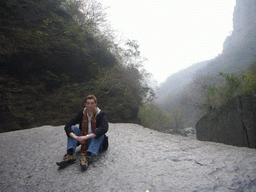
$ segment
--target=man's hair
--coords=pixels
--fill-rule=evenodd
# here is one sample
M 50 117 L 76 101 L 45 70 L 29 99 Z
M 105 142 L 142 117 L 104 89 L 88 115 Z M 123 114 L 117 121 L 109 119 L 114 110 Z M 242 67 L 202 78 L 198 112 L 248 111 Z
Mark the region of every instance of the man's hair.
M 97 98 L 93 95 L 88 95 L 85 100 L 85 104 L 86 103 L 88 99 L 93 99 L 96 104 L 97 102 Z

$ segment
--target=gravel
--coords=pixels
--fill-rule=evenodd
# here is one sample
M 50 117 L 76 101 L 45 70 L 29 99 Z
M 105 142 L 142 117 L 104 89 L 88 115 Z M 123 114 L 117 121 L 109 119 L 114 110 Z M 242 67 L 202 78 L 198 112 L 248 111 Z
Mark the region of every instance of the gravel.
M 105 192 L 134 191 L 139 192 L 168 191 L 219 191 L 223 192 L 228 191 L 245 191 L 252 192 L 256 191 L 256 149 L 232 146 L 219 143 L 207 142 L 198 141 L 194 138 L 185 137 L 162 133 L 146 128 L 136 124 L 111 124 L 107 134 L 109 137 L 109 149 L 98 156 L 90 165 L 86 171 L 82 171 L 79 164 L 80 154 L 80 146 L 75 154 L 76 159 L 75 163 L 63 168 L 56 167 L 56 162 L 62 159 L 66 151 L 66 136 L 64 130 L 64 126 L 52 127 L 54 126 L 46 126 L 25 130 L 3 133 L 0 134 L 0 145 L 1 149 L 0 158 L 0 191 L 90 191 Z

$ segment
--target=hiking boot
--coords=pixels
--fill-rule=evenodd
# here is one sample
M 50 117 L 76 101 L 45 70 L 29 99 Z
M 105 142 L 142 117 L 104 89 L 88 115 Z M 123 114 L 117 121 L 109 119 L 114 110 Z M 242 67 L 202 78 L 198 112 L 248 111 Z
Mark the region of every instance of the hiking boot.
M 90 156 L 82 156 L 81 160 L 80 161 L 80 165 L 82 169 L 82 170 L 86 170 L 88 168 L 90 159 Z
M 66 154 L 63 159 L 63 160 L 60 161 L 56 163 L 58 166 L 63 167 L 68 165 L 72 163 L 76 160 L 73 155 Z

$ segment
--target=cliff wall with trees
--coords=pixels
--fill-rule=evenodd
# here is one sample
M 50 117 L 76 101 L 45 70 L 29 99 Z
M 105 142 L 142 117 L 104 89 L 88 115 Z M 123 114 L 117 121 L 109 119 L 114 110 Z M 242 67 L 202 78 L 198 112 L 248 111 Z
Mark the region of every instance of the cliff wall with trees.
M 187 127 L 194 127 L 199 119 L 208 113 L 213 109 L 219 108 L 227 103 L 231 99 L 237 95 L 253 96 L 255 93 L 256 77 L 255 70 L 256 66 L 255 62 L 256 50 L 256 4 L 254 0 L 237 0 L 233 15 L 233 27 L 234 29 L 231 35 L 227 37 L 223 47 L 222 53 L 214 59 L 195 64 L 188 68 L 170 76 L 165 83 L 160 86 L 159 90 L 156 91 L 156 100 L 155 105 L 161 110 L 162 116 L 165 119 L 167 115 L 169 117 L 164 122 L 168 121 L 165 132 L 176 127 L 176 129 L 181 129 Z M 144 112 L 145 107 L 140 111 Z
M 48 124 L 55 125 L 65 124 L 69 119 L 75 115 L 80 108 L 84 106 L 84 97 L 89 94 L 95 94 L 99 101 L 98 106 L 108 114 L 108 119 L 112 122 L 138 122 L 137 115 L 140 106 L 153 91 L 147 84 L 146 79 L 147 74 L 143 72 L 141 63 L 143 60 L 140 55 L 138 42 L 126 39 L 126 45 L 121 47 L 114 38 L 114 33 L 105 18 L 104 8 L 95 0 L 78 1 L 74 0 L 15 0 L 11 1 L 3 0 L 0 4 L 0 43 L 1 47 L 0 54 L 0 104 L 1 132 L 34 127 Z
M 204 116 L 197 122 L 196 127 L 197 135 L 197 139 L 203 141 L 207 141 L 218 142 L 236 146 L 254 148 L 256 148 L 256 96 L 236 96 L 224 105 L 218 110 L 214 110 L 210 113 Z

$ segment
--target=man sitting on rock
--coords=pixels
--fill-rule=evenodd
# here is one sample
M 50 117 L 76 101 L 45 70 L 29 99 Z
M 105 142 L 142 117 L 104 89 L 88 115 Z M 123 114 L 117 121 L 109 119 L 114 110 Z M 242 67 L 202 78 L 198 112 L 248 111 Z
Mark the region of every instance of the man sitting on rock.
M 70 120 L 65 127 L 66 134 L 68 138 L 67 143 L 67 153 L 62 160 L 56 163 L 60 167 L 66 166 L 75 161 L 74 154 L 77 146 L 81 144 L 81 151 L 82 157 L 80 161 L 81 168 L 84 170 L 88 168 L 90 158 L 97 156 L 100 149 L 107 149 L 107 139 L 105 134 L 108 130 L 108 122 L 105 113 L 97 107 L 97 100 L 94 95 L 90 95 L 86 97 L 85 104 L 85 108 L 80 111 L 79 112 L 76 117 Z M 79 128 L 74 125 L 79 124 Z

